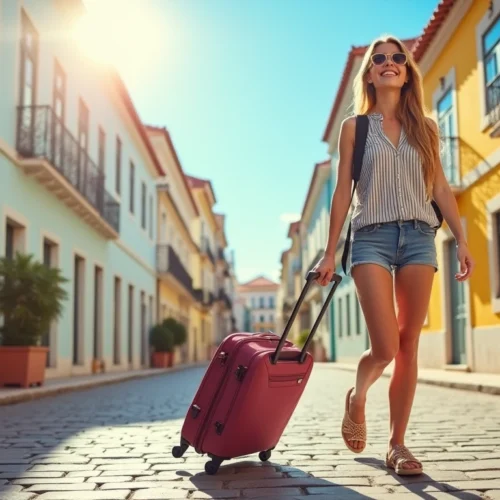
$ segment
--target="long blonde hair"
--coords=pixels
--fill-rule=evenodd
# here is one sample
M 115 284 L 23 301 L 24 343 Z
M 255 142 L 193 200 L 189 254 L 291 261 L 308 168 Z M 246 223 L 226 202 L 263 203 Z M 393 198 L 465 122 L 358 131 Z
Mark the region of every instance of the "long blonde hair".
M 375 87 L 368 83 L 368 75 L 371 65 L 371 57 L 377 46 L 383 43 L 394 43 L 407 56 L 407 72 L 408 82 L 402 87 L 397 116 L 403 126 L 409 142 L 419 153 L 422 163 L 423 176 L 428 198 L 432 200 L 432 192 L 436 168 L 439 161 L 439 136 L 437 130 L 427 118 L 423 102 L 423 95 L 422 76 L 411 54 L 401 41 L 393 36 L 387 35 L 374 40 L 366 52 L 360 69 L 357 74 L 354 81 L 354 110 L 356 114 L 369 114 L 376 105 L 376 94 Z

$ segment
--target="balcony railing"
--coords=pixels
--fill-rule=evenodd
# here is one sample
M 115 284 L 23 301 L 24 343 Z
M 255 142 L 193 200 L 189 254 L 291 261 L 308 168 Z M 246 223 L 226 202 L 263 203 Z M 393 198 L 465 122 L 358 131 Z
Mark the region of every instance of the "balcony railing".
M 193 295 L 194 293 L 192 285 L 192 279 L 190 275 L 183 265 L 177 254 L 170 244 L 159 244 L 157 247 L 157 270 L 160 274 L 169 273 L 180 283 L 181 283 L 188 292 Z
M 193 294 L 194 297 L 196 301 L 208 307 L 212 305 L 214 302 L 214 294 L 211 292 L 206 290 L 200 289 L 194 289 Z
M 220 288 L 219 291 L 218 296 L 218 300 L 222 301 L 224 302 L 227 309 L 231 309 L 232 307 L 232 302 L 230 298 L 227 294 L 225 290 L 222 288 Z
M 115 231 L 119 233 L 120 219 L 120 205 L 105 189 L 105 179 L 104 172 L 92 161 L 87 152 L 78 142 L 64 125 L 49 105 L 18 107 L 17 142 L 16 147 L 18 152 L 25 158 L 34 159 L 44 159 L 72 185 L 97 211 L 101 216 Z
M 494 129 L 491 136 L 497 137 L 500 136 L 500 75 L 498 75 L 496 79 L 486 87 L 486 109 L 488 117 L 488 123 L 494 127 Z

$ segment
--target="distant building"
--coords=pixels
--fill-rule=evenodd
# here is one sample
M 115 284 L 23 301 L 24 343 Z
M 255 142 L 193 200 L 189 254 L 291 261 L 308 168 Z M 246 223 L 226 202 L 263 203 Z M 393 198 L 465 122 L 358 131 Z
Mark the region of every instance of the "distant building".
M 249 326 L 248 330 L 252 332 L 262 332 L 273 331 L 275 334 L 276 324 L 276 296 L 278 291 L 279 285 L 263 276 L 259 276 L 249 282 L 242 284 L 238 287 L 238 294 L 248 312 L 246 313 L 249 317 L 249 325 L 245 325 L 248 321 L 243 321 L 243 326 Z

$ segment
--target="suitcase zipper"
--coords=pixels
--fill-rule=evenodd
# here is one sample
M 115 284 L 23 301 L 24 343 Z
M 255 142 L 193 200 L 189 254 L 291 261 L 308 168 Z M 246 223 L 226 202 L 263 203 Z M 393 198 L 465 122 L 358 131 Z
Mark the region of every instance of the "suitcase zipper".
M 244 373 L 249 369 L 255 357 L 261 353 L 257 352 L 250 359 L 247 367 L 242 367 L 242 365 L 239 366 L 235 373 L 240 382 L 240 384 L 234 394 L 232 399 L 228 410 L 225 415 L 223 420 L 219 423 L 221 427 L 217 428 L 217 434 L 221 435 L 227 421 L 228 421 L 238 395 L 240 391 L 243 384 L 243 377 L 239 375 L 239 368 L 245 368 Z
M 304 373 L 305 374 L 295 375 L 271 376 L 267 379 L 271 382 L 286 382 L 297 381 L 297 385 L 298 384 L 302 383 L 303 379 L 304 378 L 306 374 Z
M 216 407 L 224 391 L 229 379 L 226 373 L 234 368 L 233 364 L 229 363 L 229 367 L 226 363 L 226 372 L 223 376 L 224 383 L 219 388 L 210 406 L 207 411 L 207 415 L 203 424 L 199 429 L 195 441 L 195 449 L 199 450 L 200 446 L 204 440 L 208 426 L 212 418 L 214 410 Z M 250 342 L 256 341 L 256 338 L 252 337 L 253 338 L 243 339 L 242 342 L 234 347 L 232 359 L 236 359 L 236 354 L 243 345 Z M 275 338 L 267 338 L 264 340 L 279 341 L 279 337 Z

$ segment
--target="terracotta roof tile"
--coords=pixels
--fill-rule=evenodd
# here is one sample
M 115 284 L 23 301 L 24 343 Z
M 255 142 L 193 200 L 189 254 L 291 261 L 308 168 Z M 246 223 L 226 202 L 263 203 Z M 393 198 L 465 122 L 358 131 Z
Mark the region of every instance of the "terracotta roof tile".
M 417 38 L 412 48 L 412 52 L 414 57 L 417 62 L 421 60 L 421 59 L 433 40 L 440 28 L 447 18 L 451 10 L 457 2 L 457 0 L 441 0 L 431 16 L 431 18 L 425 27 L 421 36 Z

